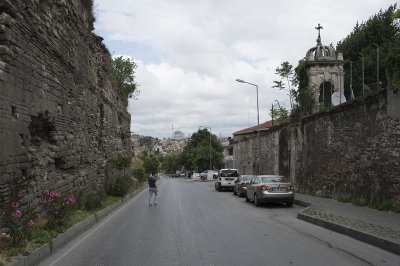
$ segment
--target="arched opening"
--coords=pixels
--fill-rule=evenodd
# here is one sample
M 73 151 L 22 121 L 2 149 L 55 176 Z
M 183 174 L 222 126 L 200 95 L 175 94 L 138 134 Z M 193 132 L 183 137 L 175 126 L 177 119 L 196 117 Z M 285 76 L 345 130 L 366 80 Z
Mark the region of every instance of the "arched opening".
M 334 92 L 334 85 L 329 81 L 325 81 L 320 85 L 319 90 L 319 103 L 324 107 L 331 107 L 332 105 L 332 95 Z

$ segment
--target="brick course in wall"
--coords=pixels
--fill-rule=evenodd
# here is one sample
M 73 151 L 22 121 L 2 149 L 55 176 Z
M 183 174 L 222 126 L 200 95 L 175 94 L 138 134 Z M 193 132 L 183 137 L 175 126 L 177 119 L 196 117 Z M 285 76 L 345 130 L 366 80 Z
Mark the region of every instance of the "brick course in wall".
M 282 174 L 289 178 L 296 186 L 299 191 L 320 194 L 339 199 L 350 199 L 356 201 L 390 201 L 396 204 L 400 204 L 400 92 L 384 90 L 312 115 L 303 119 L 297 124 L 284 124 L 270 127 L 262 132 L 262 174 Z M 257 164 L 257 148 L 256 144 L 257 132 L 234 135 L 235 166 L 242 173 L 256 173 L 256 167 L 247 167 Z
M 130 153 L 130 116 L 125 109 L 126 99 L 122 99 L 112 81 L 111 56 L 103 44 L 101 38 L 92 33 L 93 26 L 90 20 L 91 10 L 81 0 L 63 1 L 50 1 L 27 0 L 3 0 L 0 4 L 0 173 L 0 190 L 7 190 L 5 184 L 10 175 L 25 176 L 29 178 L 29 200 L 35 204 L 40 200 L 41 192 L 46 188 L 57 192 L 76 191 L 80 187 L 103 179 L 106 171 L 105 160 L 119 151 L 126 153 Z

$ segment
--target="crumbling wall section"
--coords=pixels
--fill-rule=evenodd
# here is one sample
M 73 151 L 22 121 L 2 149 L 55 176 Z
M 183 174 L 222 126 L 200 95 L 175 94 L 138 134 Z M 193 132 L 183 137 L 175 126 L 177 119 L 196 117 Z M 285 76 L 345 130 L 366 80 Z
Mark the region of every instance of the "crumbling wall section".
M 29 199 L 36 205 L 44 188 L 59 192 L 76 191 L 79 187 L 90 184 L 102 179 L 105 174 L 105 160 L 119 151 L 130 153 L 130 116 L 127 112 L 124 102 L 113 83 L 110 54 L 102 43 L 102 39 L 91 32 L 93 27 L 92 1 L 84 0 L 2 0 L 0 4 L 0 174 L 1 189 L 6 189 L 5 184 L 10 175 L 26 176 L 31 180 L 29 186 Z

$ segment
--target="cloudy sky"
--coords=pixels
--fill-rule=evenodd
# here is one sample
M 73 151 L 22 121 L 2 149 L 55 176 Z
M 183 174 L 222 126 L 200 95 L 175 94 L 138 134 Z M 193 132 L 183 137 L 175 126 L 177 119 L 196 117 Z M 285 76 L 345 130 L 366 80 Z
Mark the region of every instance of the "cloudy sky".
M 104 42 L 114 56 L 122 55 L 133 58 L 138 66 L 136 77 L 140 90 L 138 100 L 129 101 L 128 110 L 132 116 L 131 130 L 137 134 L 158 137 L 170 137 L 173 129 L 182 131 L 187 136 L 198 130 L 199 126 L 205 126 L 211 128 L 212 133 L 218 136 L 231 136 L 233 132 L 257 124 L 256 86 L 235 82 L 237 78 L 259 85 L 259 105 L 260 123 L 270 120 L 269 111 L 275 100 L 289 108 L 289 100 L 285 92 L 272 88 L 274 80 L 280 80 L 274 71 L 282 62 L 287 61 L 295 66 L 316 43 L 317 33 L 315 29 L 319 22 L 323 27 L 321 34 L 323 44 L 337 43 L 351 32 L 357 22 L 365 21 L 381 9 L 385 9 L 398 1 L 392 0 L 278 0 L 148 0 L 95 0 L 95 32 L 104 38 Z

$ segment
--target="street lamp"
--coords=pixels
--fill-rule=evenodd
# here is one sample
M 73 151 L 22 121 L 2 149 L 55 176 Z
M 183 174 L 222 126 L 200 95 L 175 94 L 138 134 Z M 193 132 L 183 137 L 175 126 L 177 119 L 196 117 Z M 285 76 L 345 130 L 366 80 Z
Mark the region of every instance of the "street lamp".
M 258 169 L 260 175 L 261 173 L 261 148 L 260 131 L 259 114 L 259 110 L 258 93 L 258 85 L 251 83 L 245 81 L 240 79 L 236 79 L 237 82 L 244 83 L 251 85 L 256 87 L 257 99 L 257 113 L 258 127 L 257 134 L 259 147 L 258 162 Z
M 210 133 L 210 137 L 209 140 L 210 138 L 209 144 L 210 148 L 209 149 L 209 170 L 213 170 L 211 168 L 211 129 L 210 127 L 202 126 L 198 126 L 200 127 L 209 129 Z

